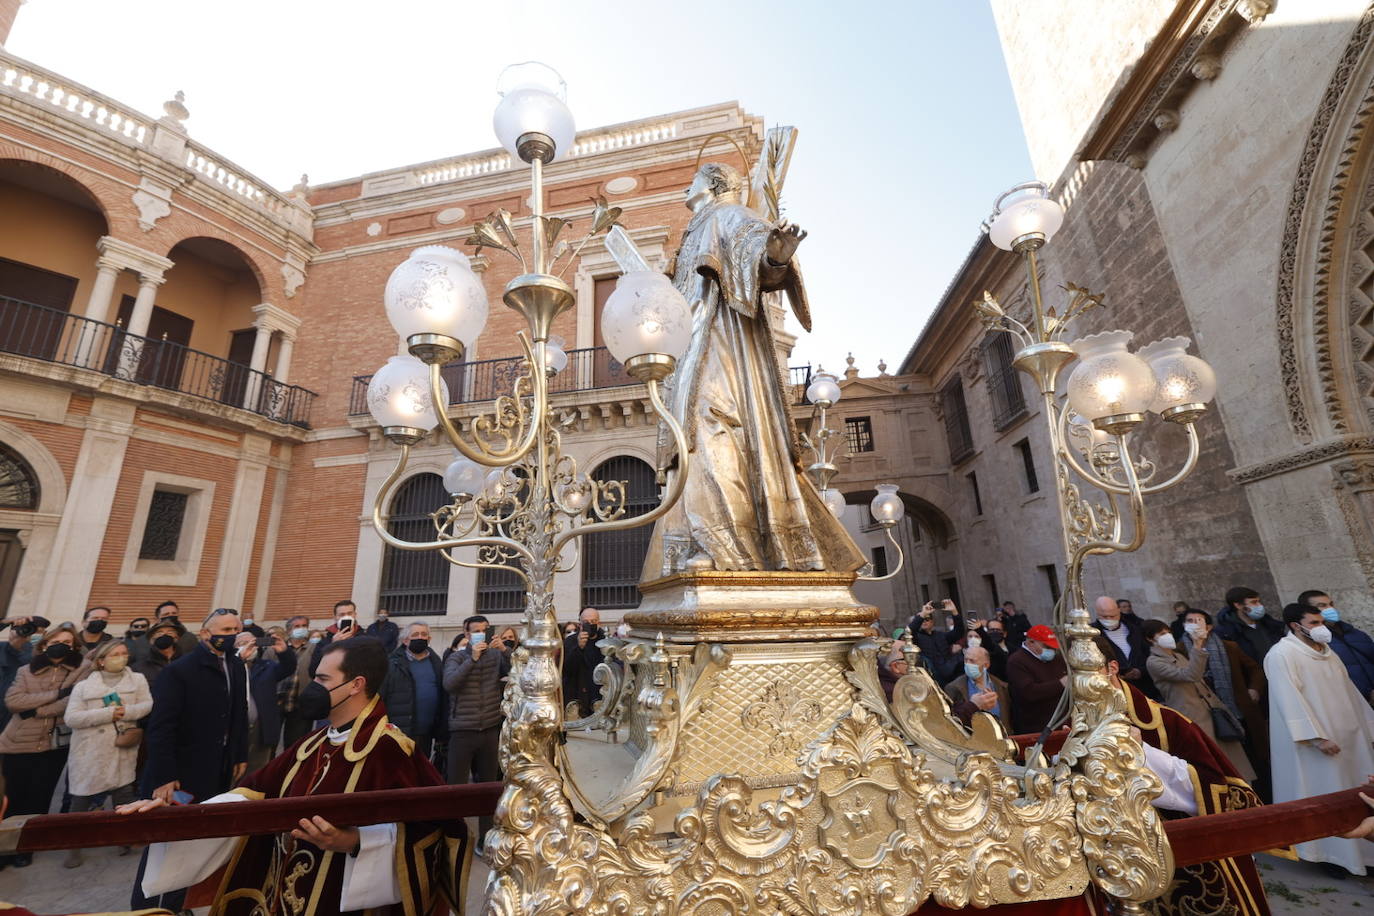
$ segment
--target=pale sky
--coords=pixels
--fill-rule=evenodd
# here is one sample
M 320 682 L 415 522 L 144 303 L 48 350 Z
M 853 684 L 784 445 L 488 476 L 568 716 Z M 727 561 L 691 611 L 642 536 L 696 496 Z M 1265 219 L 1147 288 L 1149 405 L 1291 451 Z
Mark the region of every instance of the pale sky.
M 851 350 L 864 375 L 874 374 L 880 357 L 894 371 L 970 248 L 998 192 L 1033 175 L 990 10 L 982 0 L 898 0 L 894 2 L 662 2 L 613 0 L 580 3 L 311 0 L 30 0 L 20 12 L 6 49 L 155 117 L 175 90 L 185 90 L 191 136 L 282 190 L 305 172 L 318 183 L 494 147 L 491 125 L 497 75 L 507 63 L 538 58 L 562 71 L 579 130 L 734 100 L 770 125 L 791 124 L 801 131 L 784 194 L 784 214 L 810 233 L 800 250 L 814 317 L 813 334 L 800 336 L 792 363 L 818 362 L 838 371 Z

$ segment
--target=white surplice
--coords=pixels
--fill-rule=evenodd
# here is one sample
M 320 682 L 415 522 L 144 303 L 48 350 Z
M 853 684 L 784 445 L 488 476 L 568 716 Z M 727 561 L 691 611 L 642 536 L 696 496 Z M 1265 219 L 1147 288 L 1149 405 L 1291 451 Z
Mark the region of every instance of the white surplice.
M 1353 684 L 1341 659 L 1328 646 L 1317 650 L 1290 632 L 1269 651 L 1263 663 L 1269 686 L 1271 758 L 1274 802 L 1278 803 L 1315 796 L 1363 785 L 1374 771 L 1374 712 Z M 1374 865 L 1374 843 L 1332 837 L 1295 846 L 1300 857 L 1306 861 L 1335 863 L 1360 876 L 1367 865 Z M 1330 757 L 1313 745 L 1299 742 L 1323 738 L 1339 745 L 1340 753 Z

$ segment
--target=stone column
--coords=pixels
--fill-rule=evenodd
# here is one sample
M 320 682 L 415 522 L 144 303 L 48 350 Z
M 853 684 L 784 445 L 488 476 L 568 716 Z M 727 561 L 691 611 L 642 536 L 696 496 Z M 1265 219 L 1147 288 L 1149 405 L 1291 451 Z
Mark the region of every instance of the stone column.
M 284 385 L 288 383 L 289 374 L 295 335 L 287 332 L 283 332 L 279 347 L 274 377 L 277 382 Z
M 271 441 L 267 436 L 245 435 L 238 463 L 228 519 L 225 525 L 218 572 L 212 599 L 213 607 L 243 607 L 268 469 Z
M 103 254 L 97 259 L 97 273 L 83 317 L 94 321 L 107 322 L 116 280 L 122 267 L 119 263 L 107 255 Z
M 131 380 L 136 378 L 144 344 L 143 339 L 147 334 L 157 289 L 164 279 L 160 272 L 140 272 L 139 287 L 131 313 L 130 319 L 120 358 L 119 377 Z
M 245 391 L 244 409 L 255 410 L 261 389 L 262 375 L 265 369 L 268 349 L 273 328 L 260 316 L 255 322 L 256 333 L 250 363 L 250 372 Z

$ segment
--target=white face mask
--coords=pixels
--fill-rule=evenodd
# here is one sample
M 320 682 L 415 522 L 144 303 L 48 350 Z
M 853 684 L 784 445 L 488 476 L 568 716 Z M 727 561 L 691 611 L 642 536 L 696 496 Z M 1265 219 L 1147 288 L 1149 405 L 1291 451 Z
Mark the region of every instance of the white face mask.
M 1105 620 L 1100 619 L 1099 622 L 1104 629 L 1111 631 L 1115 631 L 1120 627 L 1121 623 L 1119 619 Z
M 1314 627 L 1306 631 L 1308 637 L 1317 643 L 1325 645 L 1330 643 L 1332 639 L 1332 632 L 1325 624 Z
M 1188 623 L 1184 625 L 1185 632 L 1190 636 L 1196 636 L 1200 634 L 1203 628 L 1201 624 L 1195 623 Z
M 967 644 L 967 648 L 974 648 L 981 647 L 982 643 L 981 638 L 972 635 L 968 637 Z
M 1174 650 L 1177 646 L 1175 638 L 1171 633 L 1166 632 L 1160 634 L 1156 639 L 1156 645 L 1167 650 Z

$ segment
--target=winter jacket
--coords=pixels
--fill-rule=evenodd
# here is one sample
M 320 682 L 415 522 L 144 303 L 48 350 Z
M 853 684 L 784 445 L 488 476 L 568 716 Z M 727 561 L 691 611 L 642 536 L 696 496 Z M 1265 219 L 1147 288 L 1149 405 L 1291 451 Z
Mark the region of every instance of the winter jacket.
M 247 761 L 248 714 L 245 669 L 241 660 L 232 652 L 222 658 L 201 642 L 193 652 L 171 663 L 161 674 L 152 692 L 154 705 L 145 737 L 147 756 L 141 783 L 141 795 L 150 798 L 154 789 L 176 780 L 198 802 L 229 789 L 228 777 L 233 765 Z
M 1163 701 L 1162 688 L 1155 684 L 1147 661 L 1150 655 L 1150 645 L 1143 635 L 1141 622 L 1133 615 L 1129 617 L 1123 615 L 1121 619 L 1121 627 L 1125 628 L 1129 653 L 1123 653 L 1106 628 L 1096 619 L 1092 623 L 1111 643 L 1117 655 L 1117 660 L 1121 674 L 1133 670 L 1140 672 L 1137 678 L 1123 678 L 1147 696 L 1157 701 Z
M 113 717 L 114 705 L 105 705 L 104 698 L 117 693 L 126 712 L 121 724 L 131 727 L 152 711 L 152 697 L 144 676 L 126 668 L 112 683 L 103 672 L 96 671 L 75 686 L 70 696 L 64 718 L 72 730 L 68 770 L 69 792 L 75 796 L 91 796 L 133 783 L 135 779 L 138 747 L 119 748 L 114 745 L 118 733 Z
M 963 638 L 965 631 L 960 627 L 944 632 L 935 629 L 927 633 L 919 628 L 919 620 L 918 625 L 913 632 L 913 640 L 920 650 L 922 663 L 931 673 L 937 684 L 946 684 L 962 669 L 962 655 L 951 653 L 951 648 Z
M 1067 668 L 1061 653 L 1057 652 L 1051 661 L 1044 662 L 1023 647 L 1010 653 L 1007 665 L 1007 682 L 1011 698 L 1014 729 L 1017 734 L 1038 734 L 1050 720 L 1065 688 L 1060 679 L 1067 676 Z
M 453 652 L 443 664 L 442 686 L 448 695 L 449 710 L 448 727 L 450 732 L 464 730 L 483 730 L 497 725 L 502 721 L 501 703 L 504 686 L 501 680 L 510 672 L 509 662 L 501 651 L 489 647 L 474 661 L 470 646 Z
M 435 651 L 430 649 L 425 660 L 432 666 L 438 691 L 438 700 L 434 721 L 426 723 L 416 723 L 415 716 L 417 702 L 416 687 L 409 654 L 405 646 L 398 646 L 390 656 L 388 673 L 381 690 L 389 721 L 409 736 L 442 738 L 447 731 L 449 719 L 449 694 L 444 681 L 444 665 Z M 488 649 L 483 658 L 492 651 Z
M 1330 645 L 1345 664 L 1353 682 L 1362 695 L 1368 700 L 1374 690 L 1374 642 L 1368 634 L 1344 622 L 1327 623 L 1333 635 Z
M 278 653 L 271 649 L 260 650 L 261 654 L 246 666 L 249 686 L 256 709 L 262 744 L 274 749 L 281 735 L 282 721 L 277 695 L 279 682 L 292 676 L 296 670 L 297 661 L 295 653 L 288 647 L 285 652 Z
M 399 626 L 387 618 L 386 620 L 377 620 L 364 629 L 364 635 L 378 639 L 389 654 L 397 648 L 399 637 Z M 390 710 L 388 706 L 388 714 L 390 717 Z
M 43 656 L 20 670 L 5 696 L 5 705 L 13 715 L 0 736 L 0 754 L 40 753 L 53 749 L 52 732 L 61 721 L 68 703 L 68 694 L 86 671 L 74 664 L 51 665 Z
M 1282 622 L 1267 613 L 1251 626 L 1241 620 L 1234 608 L 1228 607 L 1217 612 L 1215 616 L 1217 630 L 1223 639 L 1237 643 L 1243 651 L 1255 661 L 1262 664 L 1265 656 L 1271 647 L 1284 637 L 1287 628 Z
M 32 661 L 32 644 L 26 641 L 17 649 L 9 640 L 0 635 L 0 697 L 6 692 L 13 683 L 20 669 Z M 11 715 L 7 707 L 0 703 L 0 731 L 7 724 Z

